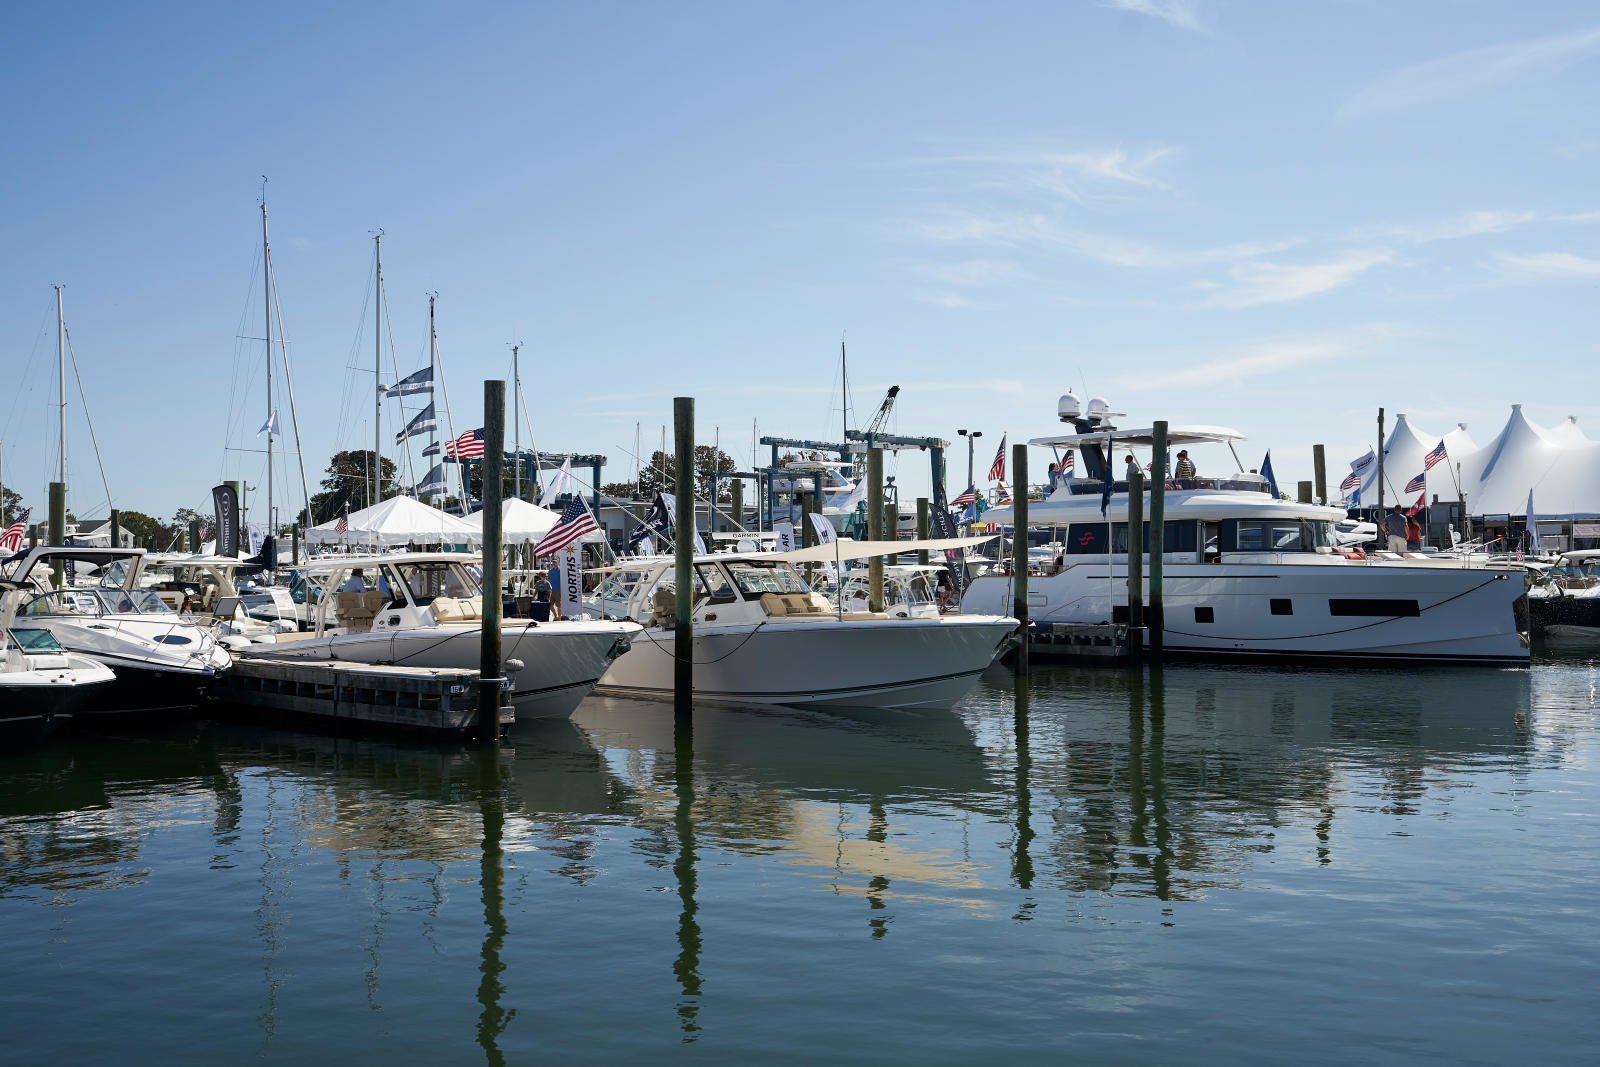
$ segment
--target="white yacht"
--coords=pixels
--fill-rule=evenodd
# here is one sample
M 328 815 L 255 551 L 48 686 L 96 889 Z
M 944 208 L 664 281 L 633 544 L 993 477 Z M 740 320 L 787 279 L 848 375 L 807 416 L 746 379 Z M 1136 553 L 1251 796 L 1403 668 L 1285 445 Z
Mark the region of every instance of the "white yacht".
M 694 560 L 692 663 L 696 702 L 880 709 L 952 707 L 970 690 L 1016 628 L 1016 620 L 995 615 L 961 615 L 896 618 L 884 613 L 846 612 L 810 590 L 786 557 L 793 554 L 703 555 Z M 674 561 L 663 559 L 627 567 L 645 571 L 631 587 L 627 615 L 646 626 L 629 651 L 615 661 L 600 680 L 599 692 L 668 700 L 674 693 L 676 588 Z
M 249 657 L 330 660 L 429 667 L 476 669 L 480 666 L 483 591 L 466 566 L 477 558 L 451 553 L 423 552 L 318 560 L 300 567 L 330 593 L 322 597 L 310 633 L 280 634 L 274 644 L 250 646 Z M 519 718 L 566 717 L 578 706 L 614 659 L 626 652 L 639 627 L 629 622 L 575 620 L 542 623 L 508 618 L 502 621 L 504 660 L 520 660 L 510 696 Z
M 1520 569 L 1335 548 L 1333 525 L 1346 517 L 1342 509 L 1275 498 L 1260 475 L 1241 472 L 1224 476 L 1173 479 L 1165 492 L 1163 641 L 1168 654 L 1216 659 L 1242 658 L 1507 664 L 1526 665 L 1530 652 L 1516 606 L 1527 586 Z M 1108 466 L 1122 468 L 1122 452 L 1153 447 L 1153 429 L 1114 429 L 1106 402 L 1094 398 L 1085 410 L 1071 393 L 1061 398 L 1059 414 L 1076 432 L 1030 440 L 1030 446 L 1075 450 L 1085 477 L 1067 480 L 1027 509 L 1029 526 L 1064 544 L 1059 570 L 1029 579 L 1028 602 L 1034 624 L 1121 622 L 1127 617 L 1128 483 L 1113 479 L 1109 500 L 1102 500 Z M 961 603 L 964 611 L 997 611 L 1011 603 L 1011 577 L 995 573 L 973 580 Z M 1240 442 L 1244 435 L 1222 426 L 1172 426 L 1167 439 L 1172 450 Z M 988 511 L 988 521 L 1007 525 L 1015 519 L 1013 507 Z
M 21 625 L 46 631 L 67 652 L 89 656 L 114 670 L 116 684 L 101 688 L 83 714 L 110 714 L 176 711 L 198 706 L 216 675 L 231 665 L 230 654 L 207 628 L 171 610 L 154 590 L 140 586 L 145 553 L 143 549 L 39 546 L 18 554 L 4 563 L 4 577 L 30 590 L 18 613 Z
M 13 626 L 16 610 L 29 593 L 26 589 L 8 584 L 6 591 L 0 593 L 0 737 L 9 740 L 39 738 L 69 723 L 74 713 L 116 678 L 109 668 L 88 657 L 67 653 L 45 629 Z

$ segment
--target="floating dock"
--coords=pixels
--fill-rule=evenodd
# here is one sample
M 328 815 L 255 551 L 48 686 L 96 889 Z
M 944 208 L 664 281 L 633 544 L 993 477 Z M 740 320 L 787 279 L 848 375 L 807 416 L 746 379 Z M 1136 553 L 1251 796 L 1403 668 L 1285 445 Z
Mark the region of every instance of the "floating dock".
M 473 730 L 477 724 L 479 672 L 473 670 L 374 665 L 335 661 L 302 661 L 236 656 L 232 667 L 212 689 L 212 698 L 221 703 L 355 727 L 361 726 L 459 737 Z M 499 710 L 499 728 L 503 732 L 515 722 L 514 708 L 504 703 Z
M 1055 623 L 1028 627 L 1025 632 L 1029 645 L 1029 660 L 1042 663 L 1067 662 L 1109 664 L 1131 663 L 1138 659 L 1143 645 L 1143 630 L 1123 624 L 1089 624 Z

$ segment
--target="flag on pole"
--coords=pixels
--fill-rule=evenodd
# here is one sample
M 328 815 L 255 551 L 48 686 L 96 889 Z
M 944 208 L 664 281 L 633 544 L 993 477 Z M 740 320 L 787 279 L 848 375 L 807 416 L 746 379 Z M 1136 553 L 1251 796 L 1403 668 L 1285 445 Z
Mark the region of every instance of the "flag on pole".
M 1271 496 L 1275 499 L 1279 498 L 1281 495 L 1271 463 L 1270 450 L 1268 450 L 1262 464 L 1261 474 L 1267 481 Z
M 438 455 L 441 450 L 440 442 L 434 441 L 424 448 L 421 454 L 424 458 Z
M 349 531 L 348 515 L 341 515 L 335 523 L 335 532 L 342 535 Z
M 1426 507 L 1426 492 L 1420 494 L 1415 502 L 1405 513 L 1409 516 L 1414 516 Z
M 400 396 L 418 393 L 433 393 L 434 369 L 431 365 L 400 380 L 386 392 L 388 396 Z
M 1062 477 L 1066 477 L 1074 471 L 1074 451 L 1068 449 L 1060 461 L 1059 468 Z
M 1374 461 L 1376 457 L 1375 451 L 1370 447 L 1366 454 L 1351 462 L 1350 466 L 1353 471 L 1359 474 L 1364 474 L 1366 470 Z
M 1103 518 L 1107 516 L 1113 488 L 1113 476 L 1110 466 L 1114 453 L 1114 439 L 1112 434 L 1108 433 L 1105 446 L 1103 463 L 1105 467 L 1102 476 L 1102 483 L 1101 510 Z
M 1340 490 L 1347 492 L 1352 489 L 1358 488 L 1361 483 L 1361 477 L 1358 473 L 1352 472 L 1340 483 Z
M 258 437 L 264 434 L 275 436 L 281 436 L 278 413 L 275 408 L 269 414 L 266 420 L 258 431 Z
M 580 495 L 573 495 L 561 517 L 560 522 L 541 539 L 534 551 L 536 557 L 552 555 L 573 544 L 587 534 L 598 530 L 598 525 Z
M 995 481 L 1003 481 L 1006 476 L 1006 446 L 1007 436 L 1003 434 L 1002 439 L 988 474 L 988 480 Z
M 1421 492 L 1425 490 L 1425 471 L 1412 478 L 1405 486 L 1404 492 L 1408 493 L 1417 492 Z
M 459 459 L 482 459 L 485 453 L 485 432 L 483 428 L 466 431 L 453 441 L 446 442 L 445 451 L 447 456 Z
M 1537 531 L 1536 526 L 1537 522 L 1534 504 L 1534 496 L 1532 487 L 1530 487 L 1527 500 L 1525 514 L 1525 535 L 1531 545 L 1531 549 L 1536 551 L 1538 547 Z
M 17 514 L 17 519 L 0 534 L 0 550 L 15 552 L 20 551 L 28 522 L 31 514 L 31 509 L 24 509 Z
M 1424 457 L 1425 471 L 1429 470 L 1439 462 L 1448 459 L 1448 455 L 1444 441 L 1441 439 L 1437 446 Z
M 448 480 L 442 464 L 436 464 L 426 476 L 414 488 L 415 495 L 422 497 L 448 492 L 449 487 Z
M 435 414 L 435 406 L 431 401 L 427 406 L 407 423 L 404 428 L 397 433 L 395 439 L 397 445 L 410 437 L 435 430 L 437 425 Z
M 202 542 L 206 541 L 209 535 L 209 527 L 203 524 L 198 526 L 197 532 L 199 539 Z
M 548 508 L 562 495 L 576 495 L 576 485 L 571 472 L 571 458 L 569 455 L 564 461 L 558 473 L 540 498 L 540 506 Z
M 628 540 L 628 548 L 632 551 L 638 551 L 642 545 L 653 540 L 654 536 L 664 536 L 671 523 L 671 514 L 661 493 L 657 493 L 640 526 L 630 533 Z
M 962 494 L 950 501 L 951 507 L 962 506 L 967 506 L 973 504 L 977 498 L 977 495 L 974 486 L 970 486 Z

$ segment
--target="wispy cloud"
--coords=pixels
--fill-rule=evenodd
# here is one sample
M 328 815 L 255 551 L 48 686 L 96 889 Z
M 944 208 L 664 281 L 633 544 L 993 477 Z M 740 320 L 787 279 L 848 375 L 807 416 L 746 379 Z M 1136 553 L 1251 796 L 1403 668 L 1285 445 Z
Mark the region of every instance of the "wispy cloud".
M 1071 226 L 1052 213 L 983 213 L 949 211 L 909 224 L 909 236 L 932 243 L 1064 249 L 1098 262 L 1124 267 L 1174 269 L 1225 263 L 1286 250 L 1295 244 L 1291 241 L 1242 242 L 1213 247 L 1183 249 L 1164 247 Z
M 1203 29 L 1195 0 L 1107 0 L 1104 6 L 1155 18 L 1181 29 L 1199 31 Z
M 1394 259 L 1389 252 L 1379 250 L 1351 251 L 1333 259 L 1313 263 L 1291 264 L 1256 261 L 1237 264 L 1229 270 L 1231 282 L 1198 302 L 1199 306 L 1238 309 L 1294 301 L 1329 292 L 1350 284 L 1365 272 Z
M 1557 72 L 1573 62 L 1600 49 L 1600 26 L 1570 33 L 1474 49 L 1398 69 L 1358 88 L 1337 112 L 1344 118 L 1429 105 L 1533 75 Z
M 942 180 L 970 188 L 1027 194 L 1042 192 L 1080 204 L 1098 203 L 1124 197 L 1135 191 L 1162 191 L 1169 187 L 1154 173 L 1161 162 L 1173 156 L 1176 150 L 1169 147 L 1154 147 L 1133 151 L 1120 147 L 1081 149 L 1063 149 L 1034 139 L 968 144 L 954 150 L 906 159 L 899 165 L 937 173 Z
M 994 259 L 971 259 L 934 266 L 929 271 L 934 280 L 951 287 L 985 287 L 1018 280 L 1023 273 L 1018 263 L 1012 260 Z
M 1545 252 L 1528 254 L 1501 253 L 1496 256 L 1496 264 L 1501 275 L 1509 280 L 1527 282 L 1600 279 L 1600 258 L 1587 257 L 1567 252 Z

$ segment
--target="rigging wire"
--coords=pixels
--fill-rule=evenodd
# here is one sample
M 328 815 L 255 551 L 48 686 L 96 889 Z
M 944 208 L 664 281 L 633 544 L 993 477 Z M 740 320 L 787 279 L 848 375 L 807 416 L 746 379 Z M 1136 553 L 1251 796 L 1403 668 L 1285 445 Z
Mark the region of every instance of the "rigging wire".
M 287 350 L 287 341 L 279 292 L 275 273 L 270 270 L 271 265 L 269 257 L 268 265 L 271 294 L 279 330 L 278 335 L 291 415 L 291 423 L 295 439 L 295 449 L 306 517 L 310 525 L 310 497 L 298 422 L 296 398 Z
M 66 347 L 71 360 L 86 424 L 89 431 L 105 495 L 108 515 L 112 507 L 112 496 L 103 463 L 81 378 L 81 373 L 72 343 L 70 332 L 63 323 L 63 332 L 66 342 Z

